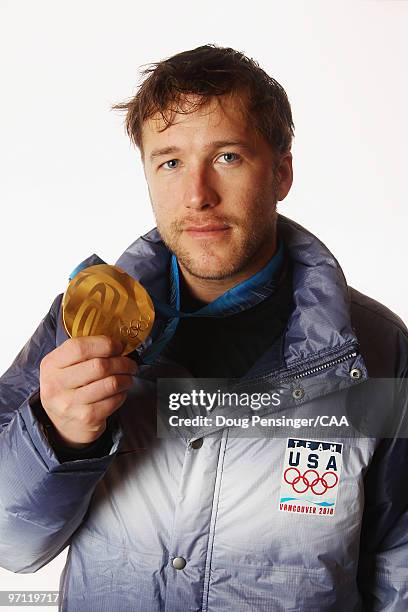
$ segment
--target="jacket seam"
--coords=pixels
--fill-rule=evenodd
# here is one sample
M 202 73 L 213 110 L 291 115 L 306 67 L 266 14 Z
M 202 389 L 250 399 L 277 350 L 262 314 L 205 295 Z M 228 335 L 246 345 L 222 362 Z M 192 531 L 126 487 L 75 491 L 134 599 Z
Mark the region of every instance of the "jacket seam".
M 49 530 L 49 527 L 47 526 L 32 520 L 25 517 L 21 514 L 20 513 L 7 510 L 7 508 L 3 506 L 3 508 L 8 515 L 13 517 L 24 522 L 44 530 Z
M 169 530 L 169 547 L 167 563 L 177 554 L 175 544 L 178 535 L 177 530 L 177 525 L 180 500 L 179 499 L 180 489 L 184 481 L 185 475 L 187 468 L 187 461 L 189 450 L 189 446 L 187 443 L 184 453 L 183 464 L 177 488 L 177 495 L 174 512 L 173 513 L 171 527 Z M 163 599 L 163 609 L 164 611 L 168 610 L 169 604 L 169 599 L 171 599 L 171 591 L 167 585 L 166 588 Z
M 222 441 L 222 446 L 220 449 L 219 464 L 217 467 L 217 479 L 215 484 L 215 488 L 213 500 L 213 505 L 210 523 L 209 534 L 207 548 L 206 561 L 204 571 L 204 579 L 202 603 L 202 612 L 208 611 L 209 586 L 211 571 L 211 567 L 212 555 L 214 547 L 215 532 L 219 503 L 221 485 L 227 440 L 228 440 L 229 428 L 224 430 L 224 435 Z
M 127 553 L 131 552 L 132 553 L 139 554 L 143 557 L 147 556 L 154 558 L 163 558 L 163 551 L 159 554 L 156 555 L 144 550 L 141 552 L 132 547 L 128 547 L 126 548 L 118 544 L 114 543 L 100 535 L 96 535 L 92 532 L 88 526 L 82 524 L 80 533 L 76 534 L 78 538 L 83 537 L 88 537 L 96 540 L 121 551 Z M 75 540 L 72 541 L 75 543 Z
M 383 570 L 375 570 L 374 573 L 375 576 L 385 578 L 389 580 L 390 576 L 390 572 L 382 569 Z M 392 578 L 392 582 L 394 583 L 403 584 L 407 584 L 408 580 L 407 578 L 402 578 L 398 579 L 393 574 Z
M 250 571 L 250 570 L 257 571 L 278 572 L 288 574 L 297 574 L 302 575 L 305 573 L 317 576 L 327 573 L 327 568 L 323 566 L 320 568 L 310 568 L 293 566 L 289 565 L 267 564 L 261 563 L 258 565 L 245 564 L 225 563 L 225 569 L 237 569 L 241 568 Z M 350 579 L 354 580 L 355 578 L 354 572 L 345 571 L 341 574 L 345 577 L 344 580 L 346 581 Z

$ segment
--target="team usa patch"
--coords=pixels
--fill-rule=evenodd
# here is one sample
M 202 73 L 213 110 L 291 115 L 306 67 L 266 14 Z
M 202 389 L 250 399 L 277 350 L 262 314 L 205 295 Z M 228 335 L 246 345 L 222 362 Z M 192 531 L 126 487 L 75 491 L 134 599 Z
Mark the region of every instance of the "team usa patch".
M 307 514 L 325 516 L 333 516 L 335 513 L 337 494 L 341 476 L 343 444 L 292 438 L 288 438 L 287 443 L 281 483 L 279 505 L 279 510 L 283 512 Z

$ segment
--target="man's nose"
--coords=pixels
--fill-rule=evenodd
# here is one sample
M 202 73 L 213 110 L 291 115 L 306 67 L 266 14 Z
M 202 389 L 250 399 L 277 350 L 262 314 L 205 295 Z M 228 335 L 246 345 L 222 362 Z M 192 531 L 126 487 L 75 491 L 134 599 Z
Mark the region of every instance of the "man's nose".
M 185 197 L 185 204 L 186 208 L 198 210 L 205 208 L 211 208 L 218 205 L 220 201 L 220 197 L 215 184 L 215 179 L 211 175 L 211 170 L 201 166 L 190 169 L 186 176 Z

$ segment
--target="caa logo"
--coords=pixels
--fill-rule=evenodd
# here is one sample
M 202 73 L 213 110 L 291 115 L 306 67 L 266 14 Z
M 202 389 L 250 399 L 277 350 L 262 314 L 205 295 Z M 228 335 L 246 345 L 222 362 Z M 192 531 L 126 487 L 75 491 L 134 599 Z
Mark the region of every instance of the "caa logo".
M 282 475 L 279 505 L 279 510 L 285 512 L 331 516 L 335 514 L 336 501 L 342 466 L 342 444 L 338 443 L 288 438 Z

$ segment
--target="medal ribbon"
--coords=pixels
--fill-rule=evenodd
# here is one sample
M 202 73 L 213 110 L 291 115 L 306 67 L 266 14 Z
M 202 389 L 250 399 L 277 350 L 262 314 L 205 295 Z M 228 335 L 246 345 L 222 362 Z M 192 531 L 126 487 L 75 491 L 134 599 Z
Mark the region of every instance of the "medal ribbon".
M 277 280 L 284 258 L 283 242 L 280 242 L 277 252 L 265 266 L 253 276 L 243 281 L 226 292 L 213 301 L 194 312 L 185 312 L 180 310 L 180 283 L 179 268 L 176 256 L 173 254 L 171 260 L 170 291 L 170 305 L 156 300 L 152 297 L 155 311 L 168 321 L 160 337 L 141 354 L 143 362 L 149 364 L 159 355 L 175 333 L 180 318 L 195 317 L 225 317 L 240 312 L 256 305 L 274 292 L 276 288 Z

